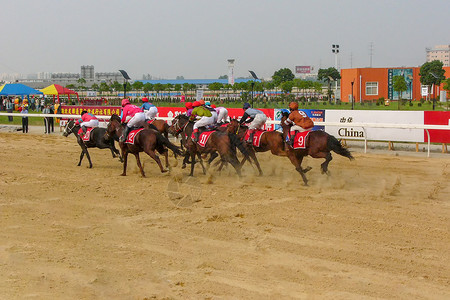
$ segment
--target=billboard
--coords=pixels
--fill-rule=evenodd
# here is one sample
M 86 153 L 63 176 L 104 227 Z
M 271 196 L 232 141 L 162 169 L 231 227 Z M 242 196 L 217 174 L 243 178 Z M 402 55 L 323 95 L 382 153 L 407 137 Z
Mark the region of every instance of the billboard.
M 295 73 L 298 74 L 307 74 L 311 73 L 311 69 L 312 70 L 311 66 L 296 66 L 295 69 Z
M 375 123 L 398 124 L 424 124 L 424 111 L 370 111 L 342 110 L 326 110 L 326 122 L 333 122 L 346 124 L 353 123 Z M 334 136 L 339 139 L 351 139 L 364 140 L 365 136 L 368 140 L 385 141 L 422 142 L 424 142 L 424 129 L 418 129 L 383 128 L 374 128 L 366 127 L 365 130 L 361 127 L 335 126 L 326 126 L 326 132 Z
M 393 80 L 395 76 L 403 76 L 406 82 L 407 87 L 406 91 L 402 93 L 402 98 L 405 99 L 412 99 L 413 79 L 413 69 L 388 69 L 388 98 L 392 100 L 397 100 L 401 97 L 400 96 L 399 92 L 394 90 L 393 85 Z

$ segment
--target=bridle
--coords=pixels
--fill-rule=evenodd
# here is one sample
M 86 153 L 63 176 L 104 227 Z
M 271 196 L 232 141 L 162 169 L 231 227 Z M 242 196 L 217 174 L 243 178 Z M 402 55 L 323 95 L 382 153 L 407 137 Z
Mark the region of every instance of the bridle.
M 74 128 L 76 125 L 74 121 L 72 121 L 72 125 L 73 126 L 69 127 L 70 121 L 69 121 L 66 126 L 65 133 L 68 134 L 72 133 Z
M 174 127 L 176 135 L 177 134 L 178 134 L 184 130 L 188 124 L 190 122 L 185 122 L 187 123 L 183 126 L 180 126 L 179 124 L 180 118 L 175 118 L 175 120 L 173 124 L 171 125 Z

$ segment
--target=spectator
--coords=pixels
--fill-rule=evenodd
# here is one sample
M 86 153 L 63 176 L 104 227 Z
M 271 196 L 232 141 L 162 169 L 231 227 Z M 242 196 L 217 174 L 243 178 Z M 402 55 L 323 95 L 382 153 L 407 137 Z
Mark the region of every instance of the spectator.
M 45 134 L 50 134 L 50 117 L 44 117 Z M 48 105 L 44 107 L 42 111 L 43 114 L 50 114 L 50 109 L 49 105 Z
M 51 117 L 49 119 L 50 129 L 51 127 L 51 132 L 54 132 L 54 119 L 55 118 Z M 50 114 L 55 114 L 54 107 L 55 106 L 51 105 L 49 106 L 50 112 Z
M 24 99 L 22 104 L 18 110 L 19 110 L 21 114 L 28 114 L 28 100 L 26 99 Z M 22 129 L 23 133 L 28 133 L 28 117 L 23 116 L 22 119 Z
M 6 104 L 6 109 L 7 113 L 12 113 L 14 108 L 14 104 L 13 104 L 11 99 L 9 98 L 8 97 Z M 13 121 L 13 116 L 8 116 L 8 121 L 11 122 Z

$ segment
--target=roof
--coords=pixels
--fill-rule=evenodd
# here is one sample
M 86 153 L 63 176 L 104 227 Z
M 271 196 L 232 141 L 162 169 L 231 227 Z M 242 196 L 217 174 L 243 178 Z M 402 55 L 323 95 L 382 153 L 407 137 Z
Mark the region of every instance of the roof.
M 28 95 L 32 95 L 41 94 L 43 93 L 39 91 L 20 83 L 13 83 L 11 84 L 4 84 L 4 85 L 0 87 L 0 95 L 22 95 L 20 96 Z
M 46 95 L 58 95 L 65 94 L 67 95 L 72 94 L 76 94 L 78 93 L 74 91 L 57 84 L 53 84 L 45 88 L 40 90 L 40 91 Z
M 228 84 L 228 79 L 184 79 L 182 80 L 137 80 L 135 81 L 140 81 L 144 83 L 149 83 L 154 84 L 158 83 L 163 84 L 179 84 L 183 85 L 185 83 L 199 85 L 208 85 L 213 83 L 216 82 L 224 84 Z M 252 81 L 256 81 L 253 79 L 235 79 L 235 83 L 245 82 Z

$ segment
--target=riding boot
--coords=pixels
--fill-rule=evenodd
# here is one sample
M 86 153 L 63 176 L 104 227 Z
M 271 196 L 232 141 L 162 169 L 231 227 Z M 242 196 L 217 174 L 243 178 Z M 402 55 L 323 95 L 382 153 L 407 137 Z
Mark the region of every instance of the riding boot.
M 119 142 L 125 142 L 128 136 L 128 134 L 130 130 L 131 129 L 127 126 L 126 125 L 122 135 L 119 139 Z
M 288 143 L 288 145 L 292 146 L 293 148 L 295 136 L 295 133 L 296 135 L 295 130 L 294 132 L 290 132 Z
M 249 129 L 249 137 L 246 142 L 252 144 L 253 142 L 254 131 L 253 129 Z
M 85 135 L 87 131 L 87 130 L 86 126 L 81 126 L 83 136 L 84 135 Z
M 194 137 L 194 140 L 192 140 L 196 143 L 198 142 L 199 138 L 199 131 L 198 129 L 194 129 L 193 133 Z

